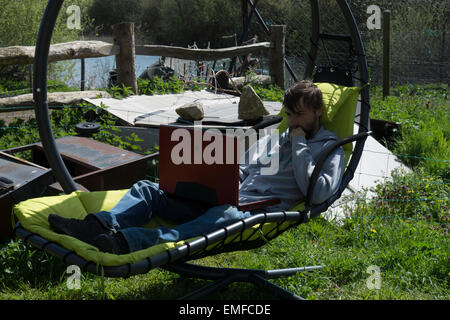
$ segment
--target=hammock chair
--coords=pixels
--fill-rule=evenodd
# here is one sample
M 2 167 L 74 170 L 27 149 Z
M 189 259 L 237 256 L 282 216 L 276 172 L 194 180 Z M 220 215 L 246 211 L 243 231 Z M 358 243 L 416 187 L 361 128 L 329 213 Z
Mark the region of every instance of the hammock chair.
M 267 279 L 290 276 L 300 272 L 318 270 L 322 266 L 317 266 L 270 270 L 216 268 L 186 263 L 188 261 L 225 252 L 250 249 L 260 247 L 289 229 L 304 223 L 326 211 L 340 196 L 353 177 L 362 153 L 365 140 L 370 133 L 368 129 L 369 115 L 369 93 L 367 65 L 363 46 L 357 26 L 348 3 L 344 0 L 335 1 L 344 16 L 350 34 L 343 36 L 322 35 L 319 31 L 319 5 L 317 0 L 310 0 L 312 16 L 311 46 L 308 55 L 304 78 L 314 77 L 324 96 L 324 114 L 321 122 L 325 128 L 337 134 L 340 139 L 321 152 L 310 180 L 306 200 L 287 211 L 256 214 L 210 233 L 175 243 L 162 243 L 143 250 L 121 255 L 100 252 L 97 248 L 72 237 L 56 233 L 50 227 L 47 219 L 49 214 L 57 214 L 67 218 L 83 218 L 87 214 L 111 209 L 128 190 L 84 192 L 79 191 L 63 162 L 55 144 L 49 120 L 46 89 L 48 56 L 51 37 L 55 22 L 62 4 L 63 0 L 49 0 L 41 25 L 36 48 L 34 92 L 36 115 L 42 142 L 51 167 L 64 190 L 64 195 L 37 198 L 21 202 L 14 207 L 13 213 L 19 220 L 14 231 L 16 236 L 38 248 L 46 251 L 71 265 L 78 265 L 83 271 L 110 277 L 127 277 L 148 272 L 155 268 L 161 268 L 188 277 L 214 280 L 216 281 L 184 297 L 186 299 L 197 299 L 237 281 L 252 282 L 285 299 L 303 299 L 298 296 L 268 281 Z M 313 192 L 318 176 L 328 156 L 341 145 L 345 151 L 346 167 L 339 189 L 323 203 L 312 204 Z M 320 40 L 331 38 L 351 43 L 350 58 L 354 58 L 356 69 L 352 70 L 346 66 L 340 66 L 340 75 L 333 74 L 333 81 L 326 81 L 326 75 L 317 71 L 321 66 L 316 65 Z M 145 227 L 172 226 L 156 216 Z M 283 108 L 279 114 L 284 120 L 277 126 L 280 132 L 287 130 L 287 120 Z M 359 132 L 354 136 L 355 112 L 359 100 Z M 358 86 L 349 86 L 348 79 L 349 74 L 360 82 Z M 338 69 L 333 65 L 337 69 L 325 68 L 328 73 Z

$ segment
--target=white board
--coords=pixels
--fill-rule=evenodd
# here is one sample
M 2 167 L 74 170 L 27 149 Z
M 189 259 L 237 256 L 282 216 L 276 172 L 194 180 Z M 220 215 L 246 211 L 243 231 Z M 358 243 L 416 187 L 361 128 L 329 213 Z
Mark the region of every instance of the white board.
M 122 120 L 126 125 L 135 126 L 158 127 L 162 124 L 172 124 L 176 122 L 179 117 L 175 110 L 180 106 L 187 103 L 198 102 L 203 103 L 204 117 L 203 121 L 211 121 L 234 122 L 239 121 L 238 116 L 238 109 L 239 97 L 233 95 L 221 93 L 217 94 L 213 92 L 203 90 L 201 91 L 188 91 L 178 94 L 157 95 L 149 96 L 146 95 L 132 96 L 122 99 L 107 98 L 93 99 L 84 99 L 88 102 L 99 107 L 103 104 L 107 107 L 107 111 Z M 277 115 L 281 109 L 281 104 L 269 102 L 265 104 L 271 115 Z

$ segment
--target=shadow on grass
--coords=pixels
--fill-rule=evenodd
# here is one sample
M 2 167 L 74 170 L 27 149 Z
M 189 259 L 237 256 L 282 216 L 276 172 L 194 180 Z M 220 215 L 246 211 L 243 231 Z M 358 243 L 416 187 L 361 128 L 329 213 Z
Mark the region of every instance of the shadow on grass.
M 68 276 L 66 272 L 68 265 L 56 258 L 43 251 L 38 250 L 20 240 L 10 239 L 0 244 L 0 290 L 3 294 L 20 297 L 27 299 L 39 299 L 44 298 L 62 300 L 100 300 L 104 299 L 127 300 L 174 300 L 182 297 L 213 282 L 214 281 L 182 277 L 175 273 L 159 269 L 153 270 L 148 273 L 127 278 L 106 278 L 82 272 L 81 290 L 72 290 L 66 287 Z M 270 300 L 279 298 L 251 284 L 238 282 L 221 289 L 214 293 L 203 298 L 205 300 Z
M 158 283 L 148 283 L 139 287 L 135 290 L 129 290 L 113 295 L 116 300 L 136 300 L 140 299 L 157 300 L 174 300 L 179 299 L 209 284 L 213 283 L 213 281 L 181 277 L 175 274 L 166 274 L 162 280 Z M 226 287 L 222 288 L 211 294 L 201 298 L 201 300 L 276 300 L 278 297 L 249 283 L 238 282 L 233 283 Z

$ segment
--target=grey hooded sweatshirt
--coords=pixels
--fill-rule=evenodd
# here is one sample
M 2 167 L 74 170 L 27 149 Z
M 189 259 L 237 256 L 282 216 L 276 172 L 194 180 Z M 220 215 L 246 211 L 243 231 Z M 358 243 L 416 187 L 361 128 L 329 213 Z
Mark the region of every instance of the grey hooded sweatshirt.
M 245 158 L 241 158 L 239 172 L 240 183 L 239 188 L 239 202 L 250 202 L 273 198 L 279 198 L 281 203 L 267 207 L 263 210 L 269 212 L 288 210 L 293 206 L 306 198 L 309 181 L 321 151 L 338 139 L 335 134 L 320 127 L 319 131 L 310 140 L 300 135 L 294 135 L 291 143 L 288 129 L 280 135 L 266 135 L 253 144 L 245 154 Z M 321 203 L 330 197 L 339 187 L 345 167 L 345 156 L 342 148 L 339 148 L 328 157 L 320 174 L 314 190 L 313 204 Z

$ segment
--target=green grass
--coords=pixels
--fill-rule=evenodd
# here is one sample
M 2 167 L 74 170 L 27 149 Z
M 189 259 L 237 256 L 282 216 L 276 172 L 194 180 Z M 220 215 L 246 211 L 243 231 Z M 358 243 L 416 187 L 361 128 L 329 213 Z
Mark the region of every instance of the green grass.
M 211 266 L 266 269 L 285 268 L 313 265 L 324 265 L 323 269 L 286 278 L 273 280 L 276 284 L 306 298 L 319 300 L 332 299 L 449 299 L 450 253 L 448 241 L 449 225 L 450 187 L 448 179 L 449 163 L 438 159 L 448 160 L 448 141 L 449 135 L 447 86 L 404 86 L 393 89 L 393 96 L 383 101 L 379 88 L 372 88 L 372 117 L 403 123 L 402 131 L 395 145 L 391 146 L 396 152 L 406 155 L 403 160 L 414 168 L 413 174 L 395 173 L 392 179 L 380 182 L 372 191 L 376 195 L 371 199 L 366 198 L 365 191 L 354 195 L 355 202 L 345 209 L 347 218 L 339 223 L 329 222 L 321 217 L 286 232 L 263 247 L 247 251 L 227 253 L 205 258 L 194 262 Z M 104 278 L 82 272 L 81 290 L 72 290 L 67 287 L 66 266 L 61 261 L 18 240 L 11 240 L 0 245 L 0 299 L 171 299 L 180 297 L 208 283 L 204 280 L 189 279 L 158 269 L 126 279 Z M 214 299 L 274 299 L 273 295 L 249 284 L 236 283 L 208 298 Z M 371 275 L 367 269 L 375 265 L 380 269 L 381 289 L 369 289 L 367 283 Z M 277 88 L 256 88 L 265 99 L 279 100 L 283 93 Z M 158 90 L 178 90 L 178 85 L 164 86 L 157 84 Z M 75 114 L 69 116 L 79 120 Z
M 422 166 L 428 174 L 450 180 L 450 149 L 449 145 L 450 135 L 450 102 L 448 98 L 448 85 L 442 84 L 438 85 L 428 85 L 420 87 L 416 85 L 410 85 L 398 86 L 392 90 L 392 95 L 383 100 L 380 86 L 371 89 L 371 118 L 393 121 L 400 124 L 400 138 L 388 147 L 395 153 L 401 155 L 400 159 L 408 166 L 414 169 Z
M 272 280 L 277 284 L 297 294 L 310 299 L 448 299 L 449 272 L 447 247 L 448 239 L 441 228 L 424 221 L 411 220 L 395 217 L 374 218 L 361 216 L 346 220 L 342 227 L 338 227 L 320 218 L 287 232 L 264 247 L 254 250 L 224 254 L 203 259 L 199 263 L 217 266 L 270 269 L 312 265 L 325 265 L 322 270 L 293 276 L 289 278 Z M 207 281 L 182 278 L 165 271 L 153 270 L 147 274 L 124 279 L 106 278 L 103 284 L 101 277 L 83 273 L 80 290 L 69 290 L 66 284 L 65 266 L 60 266 L 60 261 L 44 255 L 31 257 L 21 255 L 14 257 L 16 268 L 6 275 L 10 279 L 2 279 L 2 284 L 9 284 L 0 290 L 0 299 L 168 299 L 177 298 L 208 283 Z M 220 293 L 209 297 L 213 299 L 273 299 L 271 295 L 248 284 L 237 283 Z M 373 265 L 379 266 L 381 273 L 381 289 L 369 290 L 366 283 L 370 275 L 366 270 Z M 2 249 L 7 250 L 19 245 L 21 252 L 35 252 L 14 241 Z

